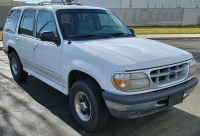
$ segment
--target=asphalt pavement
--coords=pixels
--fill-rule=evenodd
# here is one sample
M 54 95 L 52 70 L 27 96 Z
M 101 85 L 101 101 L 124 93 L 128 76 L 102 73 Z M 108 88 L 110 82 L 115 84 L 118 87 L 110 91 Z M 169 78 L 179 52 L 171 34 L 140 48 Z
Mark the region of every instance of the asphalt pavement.
M 55 136 L 74 136 L 78 135 L 93 136 L 126 136 L 130 135 L 139 136 L 167 136 L 171 135 L 176 136 L 200 136 L 200 84 L 198 84 L 195 90 L 184 101 L 184 102 L 172 108 L 154 114 L 139 118 L 130 120 L 119 119 L 114 117 L 111 117 L 108 124 L 101 130 L 94 132 L 85 132 L 78 127 L 71 113 L 68 101 L 68 97 L 64 95 L 48 85 L 30 75 L 26 82 L 15 82 L 12 77 L 9 66 L 9 61 L 3 51 L 0 51 L 0 136 L 17 136 L 21 135 L 36 136 Z M 162 40 L 161 42 L 167 43 L 190 52 L 193 54 L 197 62 L 197 72 L 196 76 L 200 79 L 200 40 Z

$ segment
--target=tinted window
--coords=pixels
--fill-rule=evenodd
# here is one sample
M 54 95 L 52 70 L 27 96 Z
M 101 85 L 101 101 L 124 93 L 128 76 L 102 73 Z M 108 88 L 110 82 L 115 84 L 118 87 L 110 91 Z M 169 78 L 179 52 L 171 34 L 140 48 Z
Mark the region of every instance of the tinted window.
M 117 27 L 115 24 L 114 20 L 111 18 L 109 14 L 97 14 L 99 17 L 100 22 L 102 26 L 111 26 L 118 28 Z M 107 27 L 108 28 L 110 27 Z M 114 26 L 114 25 L 115 25 L 115 26 Z M 105 28 L 106 28 L 106 27 L 105 27 Z
M 6 21 L 4 28 L 5 31 L 8 31 L 14 33 L 16 29 L 17 25 L 20 15 L 21 11 L 19 10 L 12 10 L 9 15 Z
M 41 33 L 45 31 L 53 31 L 55 35 L 57 35 L 57 31 L 55 22 L 52 12 L 46 11 L 39 11 L 37 25 L 37 32 L 36 37 L 39 38 L 40 38 Z
M 58 20 L 63 36 L 65 39 L 70 38 L 83 38 L 85 39 L 86 37 L 91 38 L 91 37 L 95 38 L 102 37 L 107 36 L 105 37 L 112 36 L 110 37 L 117 36 L 133 36 L 126 26 L 125 26 L 113 12 L 106 10 L 85 9 L 73 10 L 75 9 L 62 9 L 64 10 L 59 10 L 56 12 Z
M 75 34 L 75 30 L 74 32 L 76 26 L 76 22 L 78 22 L 73 20 L 77 18 L 73 18 L 73 14 L 69 14 L 65 13 L 67 14 L 62 14 L 61 17 L 61 26 L 63 31 L 66 36 L 70 35 L 74 35 Z
M 28 35 L 33 36 L 33 25 L 35 16 L 36 10 L 28 10 L 24 11 L 24 12 L 20 26 L 19 34 L 20 32 L 20 34 L 24 34 Z

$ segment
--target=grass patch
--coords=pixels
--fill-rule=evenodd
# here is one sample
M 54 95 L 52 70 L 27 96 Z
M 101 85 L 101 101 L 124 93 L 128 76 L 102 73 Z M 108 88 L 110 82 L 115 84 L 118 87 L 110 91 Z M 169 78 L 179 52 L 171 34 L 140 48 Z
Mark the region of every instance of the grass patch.
M 2 41 L 2 29 L 0 27 L 0 41 Z
M 132 28 L 134 29 L 136 34 L 200 34 L 200 26 L 196 25 L 194 26 L 131 26 L 128 28 Z

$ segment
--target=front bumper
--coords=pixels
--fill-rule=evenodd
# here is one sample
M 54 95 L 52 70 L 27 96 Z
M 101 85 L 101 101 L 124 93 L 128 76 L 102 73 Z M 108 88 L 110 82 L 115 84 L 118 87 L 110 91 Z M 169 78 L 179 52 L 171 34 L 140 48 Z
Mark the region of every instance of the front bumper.
M 129 118 L 135 118 L 143 116 L 157 112 L 165 109 L 169 107 L 168 105 L 170 96 L 172 95 L 179 94 L 177 93 L 183 94 L 183 99 L 185 99 L 195 88 L 195 87 L 198 83 L 198 78 L 194 77 L 194 78 L 188 81 L 178 85 L 168 88 L 153 92 L 135 95 L 128 96 L 124 96 L 112 94 L 107 92 L 103 92 L 103 97 L 105 100 L 107 106 L 111 114 L 116 117 L 128 119 Z

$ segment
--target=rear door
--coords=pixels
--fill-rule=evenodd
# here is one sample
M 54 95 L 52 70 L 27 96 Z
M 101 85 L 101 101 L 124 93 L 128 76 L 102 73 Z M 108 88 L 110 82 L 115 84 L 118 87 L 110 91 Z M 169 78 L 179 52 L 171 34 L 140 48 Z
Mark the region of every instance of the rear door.
M 36 12 L 36 10 L 32 9 L 26 9 L 25 11 L 24 9 L 23 15 L 21 19 L 21 20 L 17 37 L 16 38 L 18 49 L 19 50 L 18 52 L 22 63 L 24 67 L 26 67 L 33 70 L 34 68 L 34 56 L 33 58 L 34 52 L 34 40 L 35 38 L 33 36 L 34 24 Z
M 35 68 L 36 72 L 55 82 L 60 85 L 63 85 L 63 83 L 61 79 L 61 49 L 62 49 L 61 45 L 58 45 L 53 42 L 49 42 L 43 41 L 40 40 L 41 33 L 47 31 L 53 31 L 54 33 L 54 35 L 58 36 L 58 33 L 56 24 L 55 19 L 53 13 L 49 10 L 39 10 L 39 12 L 37 16 L 36 31 L 36 39 L 34 40 L 34 44 L 36 45 L 34 53 Z

